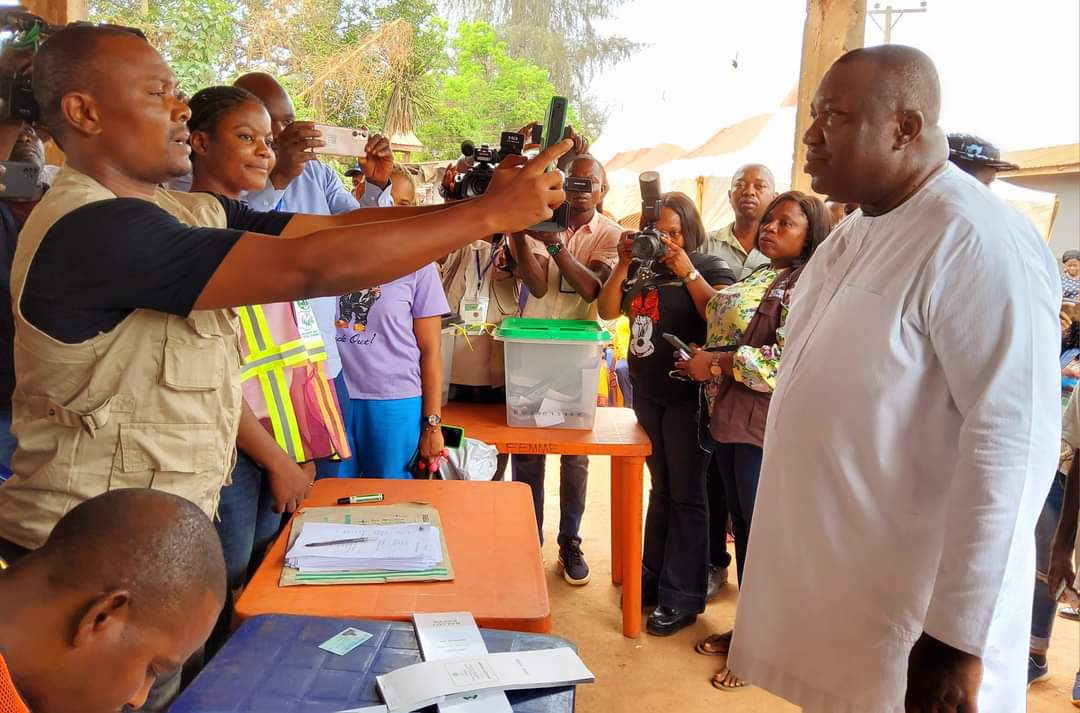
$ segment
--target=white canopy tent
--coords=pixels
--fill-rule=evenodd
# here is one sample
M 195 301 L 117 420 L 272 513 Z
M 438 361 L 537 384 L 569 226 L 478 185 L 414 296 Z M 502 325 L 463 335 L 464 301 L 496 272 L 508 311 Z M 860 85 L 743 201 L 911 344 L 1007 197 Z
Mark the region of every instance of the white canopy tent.
M 717 230 L 730 223 L 733 216 L 727 197 L 732 177 L 740 166 L 750 163 L 760 163 L 770 168 L 776 179 L 778 192 L 790 188 L 797 109 L 792 95 L 773 113 L 753 117 L 721 130 L 698 148 L 678 154 L 678 147 L 669 144 L 621 151 L 607 163 L 610 189 L 604 204 L 605 210 L 617 219 L 640 211 L 639 174 L 647 170 L 659 171 L 664 191 L 680 191 L 691 197 L 697 205 L 708 230 Z M 1030 218 L 1043 235 L 1048 238 L 1059 203 L 1057 195 L 1024 188 L 1002 181 L 994 181 L 992 190 Z

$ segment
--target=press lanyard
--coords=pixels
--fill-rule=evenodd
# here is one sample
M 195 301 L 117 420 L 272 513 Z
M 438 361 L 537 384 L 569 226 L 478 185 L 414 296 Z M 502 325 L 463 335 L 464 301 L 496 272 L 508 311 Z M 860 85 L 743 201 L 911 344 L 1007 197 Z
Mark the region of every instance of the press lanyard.
M 476 299 L 479 300 L 483 291 L 485 277 L 495 262 L 497 256 L 493 248 L 489 261 L 485 267 L 481 270 L 481 259 L 479 256 L 479 250 L 474 250 L 474 256 L 476 264 L 477 276 L 476 295 Z

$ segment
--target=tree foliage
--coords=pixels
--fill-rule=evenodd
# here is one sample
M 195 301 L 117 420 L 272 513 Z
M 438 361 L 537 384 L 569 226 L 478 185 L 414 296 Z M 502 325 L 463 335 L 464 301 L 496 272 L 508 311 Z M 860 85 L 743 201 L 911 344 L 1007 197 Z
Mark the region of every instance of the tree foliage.
M 461 23 L 452 36 L 447 22 L 438 15 L 433 0 L 90 0 L 90 17 L 94 20 L 140 27 L 171 64 L 181 87 L 189 94 L 209 85 L 227 82 L 246 71 L 266 71 L 278 77 L 294 99 L 299 117 L 345 126 L 366 126 L 390 134 L 415 132 L 427 149 L 418 158 L 455 158 L 462 139 L 496 144 L 502 131 L 543 119 L 549 98 L 560 88 L 544 66 L 515 54 L 492 25 L 482 22 Z
M 440 0 L 454 17 L 485 21 L 495 27 L 499 38 L 506 42 L 506 51 L 516 57 L 527 59 L 547 70 L 559 93 L 567 95 L 580 110 L 585 131 L 596 137 L 606 118 L 601 110 L 588 97 L 588 85 L 598 72 L 632 55 L 641 46 L 623 37 L 603 34 L 598 26 L 603 20 L 611 19 L 619 6 L 625 4 L 626 0 Z
M 419 137 L 434 155 L 444 157 L 456 156 L 462 139 L 469 139 L 477 143 L 498 144 L 499 134 L 503 131 L 519 128 L 532 121 L 543 121 L 549 100 L 557 91 L 546 70 L 529 61 L 511 56 L 506 50 L 506 44 L 498 40 L 494 28 L 482 22 L 460 24 L 451 46 L 451 61 L 448 70 L 439 80 L 434 112 L 429 120 L 420 129 Z

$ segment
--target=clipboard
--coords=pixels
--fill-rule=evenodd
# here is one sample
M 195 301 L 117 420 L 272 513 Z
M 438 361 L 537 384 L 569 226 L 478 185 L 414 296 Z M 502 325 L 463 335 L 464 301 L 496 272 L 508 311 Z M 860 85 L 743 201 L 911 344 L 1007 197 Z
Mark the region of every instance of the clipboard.
M 420 571 L 387 571 L 327 573 L 323 572 L 304 574 L 284 564 L 279 582 L 280 587 L 307 585 L 376 584 L 394 582 L 451 581 L 455 578 L 440 517 L 435 507 L 428 503 L 418 502 L 409 502 L 397 504 L 372 506 L 368 505 L 341 506 L 305 508 L 293 518 L 286 551 L 292 547 L 306 522 L 367 525 L 427 524 L 439 528 L 442 550 L 442 560 L 438 566 L 432 569 Z

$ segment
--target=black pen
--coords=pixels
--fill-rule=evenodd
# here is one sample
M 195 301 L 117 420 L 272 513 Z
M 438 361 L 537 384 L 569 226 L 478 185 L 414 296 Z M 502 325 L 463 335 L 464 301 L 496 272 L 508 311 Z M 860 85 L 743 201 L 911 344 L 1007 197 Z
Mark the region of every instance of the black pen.
M 306 543 L 304 547 L 314 547 L 335 545 L 342 544 L 368 542 L 372 538 L 364 537 L 359 537 L 357 538 L 351 538 L 320 542 Z

